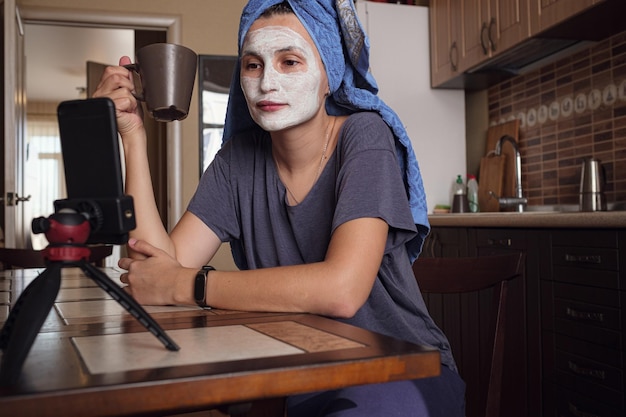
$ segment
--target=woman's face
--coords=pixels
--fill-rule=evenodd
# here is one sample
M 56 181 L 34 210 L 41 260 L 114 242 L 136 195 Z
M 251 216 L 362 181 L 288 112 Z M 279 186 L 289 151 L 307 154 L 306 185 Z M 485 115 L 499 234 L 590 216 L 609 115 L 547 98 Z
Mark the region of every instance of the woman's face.
M 267 131 L 276 131 L 295 126 L 307 121 L 314 117 L 323 105 L 328 86 L 326 74 L 318 52 L 312 40 L 295 15 L 289 14 L 259 19 L 253 23 L 244 40 L 241 59 L 241 76 L 240 80 L 250 113 L 254 121 Z

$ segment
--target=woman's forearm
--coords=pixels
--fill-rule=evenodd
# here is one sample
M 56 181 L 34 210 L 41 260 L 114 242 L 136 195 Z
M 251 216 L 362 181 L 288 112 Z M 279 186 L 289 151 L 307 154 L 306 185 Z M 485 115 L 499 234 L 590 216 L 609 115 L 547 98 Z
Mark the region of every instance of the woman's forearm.
M 140 137 L 130 138 L 124 138 L 124 144 L 126 175 L 125 188 L 127 194 L 133 197 L 136 221 L 136 228 L 129 233 L 131 237 L 144 240 L 174 256 L 174 248 L 170 238 L 162 222 L 156 203 L 152 183 L 146 147 L 145 131 L 132 133 Z

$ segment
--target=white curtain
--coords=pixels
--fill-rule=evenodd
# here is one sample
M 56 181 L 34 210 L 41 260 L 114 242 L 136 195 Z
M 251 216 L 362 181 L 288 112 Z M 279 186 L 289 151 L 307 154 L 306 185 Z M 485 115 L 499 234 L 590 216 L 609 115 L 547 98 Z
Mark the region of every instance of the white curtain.
M 56 115 L 36 114 L 28 114 L 26 128 L 25 195 L 31 197 L 25 208 L 25 218 L 29 227 L 31 219 L 42 216 L 47 217 L 54 212 L 53 202 L 58 199 L 65 198 L 66 193 L 61 150 L 57 120 Z M 34 249 L 43 249 L 48 243 L 44 235 L 35 235 L 31 233 L 32 245 Z

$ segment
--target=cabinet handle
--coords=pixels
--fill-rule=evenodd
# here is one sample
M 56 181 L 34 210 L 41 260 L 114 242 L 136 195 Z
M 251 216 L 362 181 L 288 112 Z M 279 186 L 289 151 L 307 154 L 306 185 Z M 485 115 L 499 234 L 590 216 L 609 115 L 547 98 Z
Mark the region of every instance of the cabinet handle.
M 456 72 L 458 68 L 458 49 L 456 41 L 454 42 L 453 42 L 450 48 L 449 55 L 450 60 L 451 68 L 453 72 Z
M 601 417 L 597 414 L 591 413 L 579 410 L 578 407 L 577 407 L 569 402 L 568 403 L 568 408 L 571 414 L 575 416 L 576 417 Z
M 490 41 L 489 36 L 487 23 L 483 22 L 481 29 L 480 37 L 481 45 L 484 55 L 487 55 L 489 52 L 489 45 Z
M 512 239 L 510 238 L 506 238 L 502 239 L 488 239 L 487 241 L 488 245 L 493 246 L 507 247 L 511 247 L 512 245 Z
M 567 307 L 565 312 L 567 316 L 577 320 L 585 320 L 594 321 L 602 323 L 604 322 L 605 318 L 603 313 L 592 312 L 588 312 L 580 311 Z
M 565 261 L 573 263 L 600 264 L 602 263 L 602 259 L 600 255 L 581 255 L 565 254 Z
M 596 378 L 596 379 L 605 380 L 606 378 L 606 372 L 602 370 L 594 369 L 580 366 L 572 361 L 568 361 L 568 368 L 573 372 L 579 375 Z
M 489 40 L 491 45 L 491 49 L 494 53 L 495 52 L 497 48 L 497 44 L 495 39 L 496 37 L 494 33 L 494 29 L 498 28 L 497 27 L 495 18 L 492 18 L 490 22 L 488 34 Z

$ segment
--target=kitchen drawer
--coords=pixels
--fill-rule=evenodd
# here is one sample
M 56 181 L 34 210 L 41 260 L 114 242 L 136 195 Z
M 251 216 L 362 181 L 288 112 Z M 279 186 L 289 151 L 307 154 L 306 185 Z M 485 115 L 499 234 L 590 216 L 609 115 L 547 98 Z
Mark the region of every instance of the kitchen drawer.
M 552 331 L 587 340 L 591 342 L 618 348 L 622 344 L 621 335 L 622 329 L 620 303 L 620 292 L 613 290 L 594 288 L 543 281 L 541 285 L 541 306 L 542 312 L 541 325 L 544 330 Z
M 577 323 L 567 320 L 555 319 L 554 326 L 554 332 L 590 342 L 596 345 L 601 345 L 610 348 L 618 350 L 621 348 L 621 332 L 604 328 Z
M 561 299 L 581 302 L 598 306 L 611 308 L 620 309 L 620 292 L 615 290 L 603 288 L 594 288 L 580 285 L 576 285 L 558 282 L 554 282 L 552 286 L 553 288 L 553 296 L 554 300 Z
M 624 411 L 610 406 L 600 401 L 593 399 L 554 384 L 546 383 L 544 386 L 544 417 L 624 417 Z
M 556 281 L 593 287 L 597 287 L 608 288 L 614 290 L 618 290 L 624 287 L 624 285 L 620 283 L 620 276 L 618 271 L 612 270 L 603 270 L 564 266 L 554 266 L 552 273 L 552 280 Z M 595 290 L 591 288 L 588 290 Z
M 623 399 L 619 399 L 617 394 L 623 392 L 623 373 L 621 369 L 609 366 L 570 354 L 566 352 L 557 352 L 555 365 L 558 384 L 581 393 L 586 393 L 591 397 L 609 403 L 618 408 L 623 408 Z
M 618 248 L 618 234 L 613 230 L 600 229 L 596 230 L 559 230 L 552 233 L 552 245 L 555 246 L 579 247 L 586 248 L 592 247 L 599 248 Z
M 623 370 L 623 352 L 618 348 L 614 348 L 600 345 L 580 339 L 571 337 L 563 334 L 556 333 L 553 335 L 554 347 L 554 351 L 558 357 L 559 352 L 563 352 L 577 356 L 592 361 Z M 543 347 L 549 348 L 549 344 Z
M 476 246 L 480 248 L 509 249 L 525 251 L 527 248 L 527 238 L 526 231 L 513 229 L 476 229 Z
M 618 249 L 588 247 L 569 247 L 553 246 L 552 251 L 552 265 L 589 269 L 609 270 L 618 271 L 618 264 L 619 254 Z
M 576 302 L 571 300 L 559 299 L 555 299 L 553 308 L 555 320 L 569 321 L 577 324 L 609 329 L 621 332 L 620 310 L 615 308 L 590 304 Z

